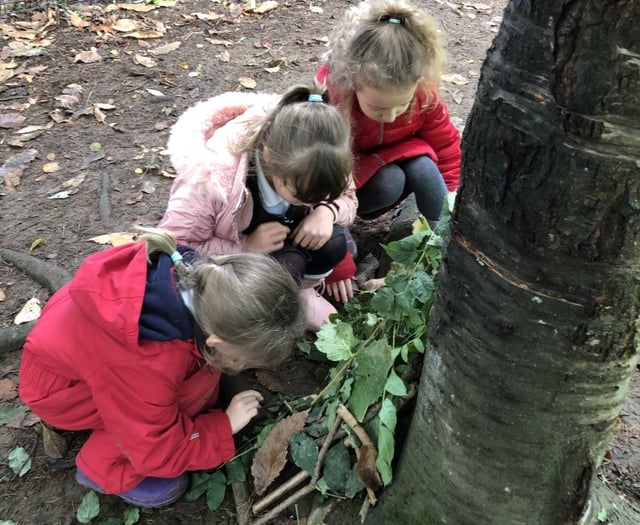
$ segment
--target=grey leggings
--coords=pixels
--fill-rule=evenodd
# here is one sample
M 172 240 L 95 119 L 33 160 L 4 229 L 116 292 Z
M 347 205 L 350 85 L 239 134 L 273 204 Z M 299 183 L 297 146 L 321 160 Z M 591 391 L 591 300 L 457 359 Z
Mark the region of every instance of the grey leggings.
M 448 191 L 441 174 L 435 163 L 428 156 L 420 156 L 387 165 L 380 170 L 363 186 L 357 192 L 359 204 L 357 214 L 366 216 L 389 208 L 398 203 L 403 196 L 414 192 L 418 209 L 430 223 L 437 222 L 440 216 L 445 197 Z

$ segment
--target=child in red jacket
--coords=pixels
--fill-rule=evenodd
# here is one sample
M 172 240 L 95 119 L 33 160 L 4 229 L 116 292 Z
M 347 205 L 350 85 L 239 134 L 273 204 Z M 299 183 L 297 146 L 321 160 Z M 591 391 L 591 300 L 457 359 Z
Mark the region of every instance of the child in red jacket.
M 235 455 L 233 436 L 256 415 L 263 396 L 251 389 L 234 395 L 225 411 L 215 409 L 221 372 L 234 373 L 250 367 L 275 366 L 287 356 L 304 330 L 304 316 L 297 286 L 282 266 L 268 256 L 248 253 L 198 259 L 192 249 L 180 246 L 177 250 L 175 239 L 165 232 L 149 229 L 140 241 L 95 253 L 84 260 L 74 278 L 51 297 L 24 344 L 19 377 L 19 392 L 24 403 L 47 423 L 64 430 L 93 430 L 76 457 L 78 483 L 99 492 L 116 495 L 131 504 L 143 507 L 160 507 L 179 499 L 188 486 L 188 471 L 214 469 Z
M 340 18 L 325 58 L 325 63 L 317 73 L 317 78 L 328 85 L 332 99 L 350 119 L 355 163 L 354 175 L 358 200 L 358 216 L 371 219 L 396 205 L 411 193 L 415 194 L 418 209 L 433 225 L 438 221 L 446 193 L 457 189 L 460 169 L 460 134 L 451 121 L 446 106 L 438 94 L 437 87 L 446 58 L 434 22 L 424 11 L 403 0 L 372 1 L 353 6 Z

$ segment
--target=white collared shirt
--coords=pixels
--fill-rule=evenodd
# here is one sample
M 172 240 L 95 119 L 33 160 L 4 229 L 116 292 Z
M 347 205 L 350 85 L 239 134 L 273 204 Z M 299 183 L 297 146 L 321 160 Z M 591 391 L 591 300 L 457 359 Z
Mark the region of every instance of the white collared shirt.
M 255 159 L 256 173 L 260 200 L 263 207 L 267 212 L 273 215 L 284 215 L 290 207 L 290 203 L 282 198 L 272 187 L 266 178 L 262 169 L 260 155 L 258 150 L 256 149 L 254 159 Z

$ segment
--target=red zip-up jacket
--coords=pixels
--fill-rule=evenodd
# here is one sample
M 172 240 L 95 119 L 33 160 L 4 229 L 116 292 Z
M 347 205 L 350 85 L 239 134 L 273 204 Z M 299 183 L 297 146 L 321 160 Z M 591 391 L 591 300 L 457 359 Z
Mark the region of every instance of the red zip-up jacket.
M 169 256 L 162 255 L 149 266 L 144 243 L 132 243 L 93 254 L 85 260 L 72 280 L 51 297 L 24 345 L 19 378 L 19 389 L 22 400 L 46 422 L 58 428 L 70 430 L 93 429 L 93 433 L 78 455 L 77 464 L 91 479 L 110 493 L 123 492 L 132 488 L 148 476 L 172 478 L 188 471 L 211 469 L 232 458 L 235 450 L 229 419 L 223 411 L 211 409 L 217 398 L 220 372 L 204 364 L 195 344 L 193 320 L 175 287 Z
M 355 98 L 351 114 L 352 146 L 355 158 L 354 177 L 357 190 L 363 186 L 376 172 L 389 163 L 422 155 L 426 155 L 436 163 L 450 192 L 456 190 L 459 183 L 461 158 L 460 133 L 451 121 L 446 105 L 437 94 L 434 102 L 427 104 L 425 91 L 418 89 L 409 110 L 390 123 L 380 123 L 368 118 L 360 109 Z M 317 79 L 327 85 L 332 102 L 339 105 L 340 101 L 335 90 L 329 82 L 329 68 L 324 64 L 316 74 Z

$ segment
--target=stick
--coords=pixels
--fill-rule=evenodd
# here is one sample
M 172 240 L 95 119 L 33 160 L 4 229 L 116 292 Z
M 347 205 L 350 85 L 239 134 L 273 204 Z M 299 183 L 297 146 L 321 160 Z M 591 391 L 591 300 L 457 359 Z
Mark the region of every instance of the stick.
M 336 412 L 344 421 L 354 432 L 364 446 L 365 445 L 375 448 L 371 440 L 362 426 L 358 423 L 356 419 L 346 407 L 341 402 L 337 408 Z
M 275 490 L 254 504 L 251 511 L 255 514 L 259 513 L 284 494 L 290 490 L 297 486 L 310 476 L 310 474 L 302 469 L 300 472 L 281 485 Z
M 236 481 L 231 484 L 236 510 L 237 521 L 238 525 L 249 525 L 249 512 L 250 506 L 247 488 L 245 483 L 241 481 Z
M 326 436 L 322 446 L 319 452 L 313 474 L 308 484 L 297 491 L 279 504 L 266 514 L 261 517 L 256 521 L 251 525 L 264 525 L 279 514 L 290 505 L 298 501 L 307 494 L 312 492 L 316 489 L 315 485 L 319 478 L 322 466 L 326 455 L 336 433 L 341 423 L 342 419 L 338 416 L 335 420 L 331 428 Z

